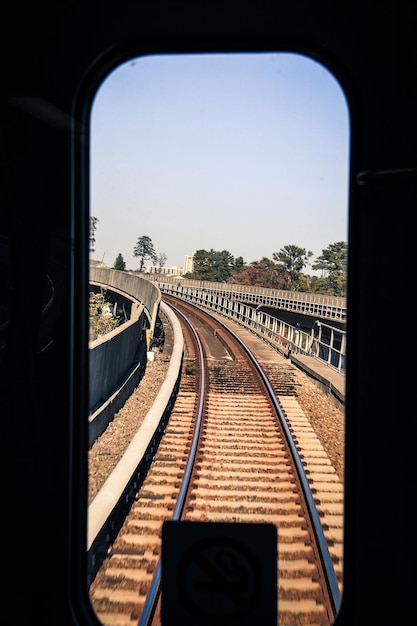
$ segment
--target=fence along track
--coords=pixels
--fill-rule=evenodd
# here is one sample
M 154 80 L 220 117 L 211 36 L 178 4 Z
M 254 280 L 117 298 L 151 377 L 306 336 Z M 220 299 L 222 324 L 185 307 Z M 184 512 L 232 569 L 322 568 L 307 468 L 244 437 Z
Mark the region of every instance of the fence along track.
M 185 513 L 185 519 L 236 521 L 270 521 L 278 526 L 278 607 L 280 624 L 326 624 L 333 620 L 329 616 L 328 599 L 322 589 L 320 569 L 315 566 L 314 536 L 302 515 L 302 498 L 297 492 L 295 472 L 290 463 L 288 451 L 280 434 L 270 401 L 261 393 L 255 391 L 252 373 L 241 356 L 232 363 L 222 358 L 214 368 L 211 358 L 209 395 L 201 447 L 198 452 L 196 473 Z M 130 514 L 90 589 L 90 596 L 96 612 L 103 624 L 110 626 L 132 624 L 140 618 L 159 558 L 161 525 L 165 519 L 171 519 L 189 451 L 194 418 L 191 414 L 197 403 L 196 377 L 183 374 L 177 401 L 150 471 L 137 497 Z

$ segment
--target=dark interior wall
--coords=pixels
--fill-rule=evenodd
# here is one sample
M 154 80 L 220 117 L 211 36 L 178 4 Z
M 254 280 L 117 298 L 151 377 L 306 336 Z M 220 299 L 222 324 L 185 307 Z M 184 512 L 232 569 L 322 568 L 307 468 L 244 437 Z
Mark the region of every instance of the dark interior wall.
M 404 362 L 412 347 L 405 328 L 403 337 L 388 337 L 389 319 L 375 315 L 375 303 L 388 303 L 387 286 L 398 291 L 398 308 L 414 288 L 416 181 L 409 168 L 416 166 L 416 27 L 412 4 L 401 0 L 390 6 L 371 1 L 218 1 L 161 0 L 157 2 L 80 0 L 63 2 L 18 3 L 8 8 L 5 65 L 9 104 L 2 120 L 5 153 L 7 200 L 0 214 L 0 247 L 3 283 L 1 309 L 1 397 L 7 467 L 5 506 L 13 533 L 9 578 L 13 585 L 28 571 L 24 608 L 17 608 L 17 621 L 36 621 L 45 625 L 89 623 L 82 604 L 82 550 L 85 528 L 83 509 L 86 491 L 85 426 L 87 380 L 87 320 L 83 317 L 88 297 L 88 217 L 86 212 L 88 189 L 88 99 L 109 68 L 132 53 L 219 50 L 299 50 L 324 60 L 345 87 L 351 111 L 351 186 L 347 402 L 346 551 L 346 582 L 340 624 L 408 624 L 414 604 L 410 562 L 409 509 L 414 452 L 412 409 L 413 370 Z M 376 349 L 372 369 L 363 353 L 370 330 L 386 339 Z

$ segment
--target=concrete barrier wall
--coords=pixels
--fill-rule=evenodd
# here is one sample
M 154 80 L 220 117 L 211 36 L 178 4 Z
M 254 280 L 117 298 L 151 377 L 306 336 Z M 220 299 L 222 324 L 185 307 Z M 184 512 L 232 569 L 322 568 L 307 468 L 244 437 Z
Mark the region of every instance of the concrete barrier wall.
M 161 299 L 161 293 L 158 287 L 143 278 L 120 271 L 90 267 L 90 282 L 120 294 L 132 302 L 131 309 L 131 319 L 111 332 L 91 343 L 89 353 L 89 447 L 102 433 L 140 381 L 146 367 L 147 349 L 147 339 L 145 330 L 152 339 L 154 331 Z
M 111 395 L 128 375 L 139 360 L 140 345 L 145 345 L 144 324 L 144 315 L 143 311 L 138 320 L 127 322 L 113 331 L 98 339 L 91 344 L 89 352 L 89 402 L 90 414 Z
M 145 417 L 136 434 L 127 448 L 123 456 L 98 493 L 88 508 L 88 556 L 91 572 L 94 568 L 96 544 L 102 550 L 107 550 L 108 544 L 109 529 L 118 518 L 119 510 L 126 505 L 126 500 L 123 494 L 125 485 L 130 483 L 136 487 L 146 474 L 149 465 L 156 451 L 161 437 L 168 420 L 177 392 L 180 379 L 184 352 L 184 340 L 180 324 L 176 315 L 169 307 L 161 302 L 161 309 L 166 315 L 173 330 L 174 338 L 173 349 L 167 374 L 154 402 Z
M 90 370 L 89 379 L 89 447 L 91 447 L 97 438 L 104 432 L 108 425 L 140 382 L 146 367 L 147 352 L 144 328 L 146 320 L 143 308 L 139 318 L 126 323 L 92 344 L 89 351 Z
M 155 283 L 133 274 L 127 272 L 103 268 L 90 267 L 90 281 L 100 283 L 104 286 L 112 287 L 122 292 L 129 294 L 144 305 L 149 321 L 149 325 L 152 337 L 158 313 L 159 304 L 162 298 L 161 292 Z

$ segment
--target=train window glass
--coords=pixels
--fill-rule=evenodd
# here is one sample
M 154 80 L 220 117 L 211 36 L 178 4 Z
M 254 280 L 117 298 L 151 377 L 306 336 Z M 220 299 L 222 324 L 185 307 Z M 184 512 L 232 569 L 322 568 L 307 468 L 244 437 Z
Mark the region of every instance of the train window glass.
M 295 52 L 293 53 L 156 55 L 135 58 L 117 67 L 100 85 L 91 107 L 90 160 L 90 418 L 88 546 L 90 600 L 101 622 L 109 624 L 125 602 L 136 617 L 140 613 L 146 585 L 134 571 L 140 560 L 149 559 L 149 572 L 155 559 L 134 542 L 123 556 L 128 567 L 124 574 L 118 568 L 123 548 L 104 546 L 115 567 L 108 563 L 106 572 L 99 570 L 97 545 L 108 518 L 99 497 L 137 431 L 157 392 L 138 364 L 151 369 L 161 358 L 151 292 L 142 296 L 131 289 L 131 278 L 144 278 L 150 287 L 159 284 L 186 285 L 188 280 L 203 280 L 223 286 L 238 285 L 239 292 L 258 289 L 254 306 L 263 314 L 256 321 L 276 346 L 295 365 L 294 384 L 301 417 L 313 427 L 316 450 L 304 451 L 304 463 L 324 492 L 315 498 L 320 516 L 325 517 L 325 533 L 337 583 L 341 588 L 343 569 L 344 381 L 345 364 L 349 154 L 350 133 L 348 107 L 341 85 L 321 63 Z M 131 333 L 138 345 L 124 339 L 121 327 L 141 329 Z M 327 378 L 335 394 L 325 395 L 318 380 Z M 229 300 L 211 294 L 207 301 L 219 307 Z M 317 381 L 309 374 L 312 361 L 319 374 Z M 234 301 L 231 307 L 236 316 L 243 308 Z M 318 470 L 316 460 L 323 454 L 326 463 Z M 142 479 L 136 474 L 131 489 Z M 105 583 L 94 589 L 97 579 Z M 322 486 L 329 481 L 330 491 Z

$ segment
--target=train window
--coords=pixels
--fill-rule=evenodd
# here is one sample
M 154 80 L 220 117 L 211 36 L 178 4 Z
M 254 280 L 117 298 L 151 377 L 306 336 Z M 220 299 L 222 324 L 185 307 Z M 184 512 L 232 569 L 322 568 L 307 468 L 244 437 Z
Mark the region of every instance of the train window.
M 187 288 L 202 289 L 198 297 L 213 311 L 225 308 L 259 332 L 290 370 L 291 391 L 281 391 L 285 415 L 296 405 L 297 417 L 290 426 L 302 454 L 318 516 L 324 521 L 323 532 L 336 583 L 335 614 L 339 606 L 343 576 L 344 406 L 344 378 L 346 362 L 346 300 L 348 235 L 349 143 L 349 112 L 343 90 L 333 75 L 318 61 L 297 53 L 268 53 L 156 55 L 133 58 L 113 70 L 101 84 L 92 103 L 90 123 L 90 394 L 88 482 L 88 584 L 91 603 L 102 624 L 113 624 L 117 612 L 139 620 L 158 557 L 147 552 L 145 535 L 154 532 L 155 520 L 135 534 L 133 521 L 124 531 L 132 536 L 109 540 L 109 522 L 102 506 L 116 481 L 114 473 L 133 438 L 141 438 L 140 425 L 156 398 L 158 378 L 168 351 L 162 350 L 165 317 L 154 318 L 154 295 L 137 291 L 137 283 L 187 297 Z M 294 598 L 310 598 L 298 610 L 311 612 L 304 619 L 321 620 L 315 601 L 320 594 L 297 544 L 291 557 L 290 536 L 278 523 L 278 540 L 284 547 L 278 562 L 278 574 L 287 581 L 279 588 L 278 608 L 290 611 Z M 141 469 L 134 469 L 130 493 L 141 483 Z M 291 575 L 290 561 L 299 568 L 297 585 Z M 133 328 L 127 342 L 121 328 Z M 302 434 L 311 427 L 305 450 Z M 106 496 L 99 498 L 105 485 L 111 484 Z M 108 545 L 99 547 L 103 536 L 107 537 Z

